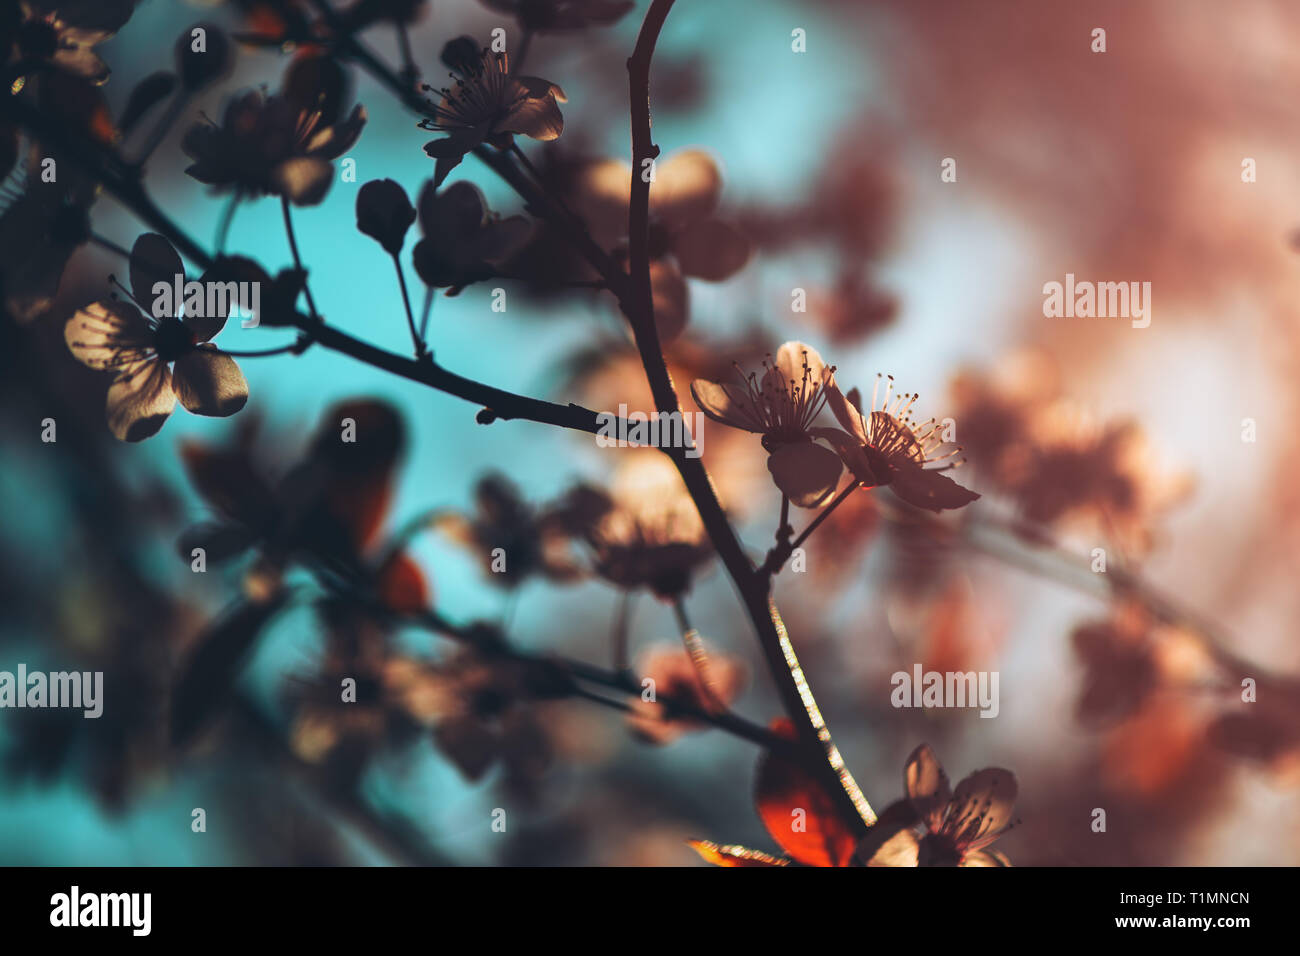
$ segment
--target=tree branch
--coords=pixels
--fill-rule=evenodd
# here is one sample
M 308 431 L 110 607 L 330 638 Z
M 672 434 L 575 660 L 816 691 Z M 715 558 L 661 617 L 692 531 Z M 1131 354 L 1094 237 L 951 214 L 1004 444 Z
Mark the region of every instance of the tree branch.
M 875 815 L 842 759 L 818 708 L 770 592 L 769 577 L 757 573 L 731 527 L 701 460 L 678 456 L 673 458 L 713 543 L 737 589 L 754 626 L 770 672 L 777 685 L 784 707 L 807 751 L 809 768 L 822 780 L 845 823 L 862 833 L 875 821 Z M 631 197 L 629 213 L 630 272 L 633 298 L 628 316 L 658 411 L 680 413 L 680 404 L 666 364 L 655 323 L 649 259 L 649 180 L 643 174 L 643 162 L 655 159 L 660 151 L 652 141 L 649 96 L 651 62 L 658 37 L 675 0 L 653 0 L 644 20 L 632 54 L 628 61 L 632 160 Z

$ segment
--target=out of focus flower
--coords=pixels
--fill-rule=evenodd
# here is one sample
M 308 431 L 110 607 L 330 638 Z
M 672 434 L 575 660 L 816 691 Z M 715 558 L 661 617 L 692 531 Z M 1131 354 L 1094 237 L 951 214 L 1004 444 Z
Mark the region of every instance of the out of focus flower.
M 953 377 L 950 390 L 963 446 L 973 469 L 1005 488 L 1023 473 L 1030 427 L 1036 415 L 1058 399 L 1060 394 L 1059 371 L 1048 355 L 1037 348 L 1012 351 L 1000 360 L 990 374 L 964 368 Z
M 61 146 L 47 141 L 31 140 L 27 148 L 24 167 L 0 186 L 0 275 L 3 279 L 5 303 L 18 322 L 28 323 L 49 310 L 66 266 L 73 253 L 90 238 L 89 209 L 97 196 L 98 185 Z M 104 145 L 112 145 L 119 137 L 102 90 L 80 77 L 58 71 L 42 73 L 35 87 L 35 106 L 60 128 Z M 18 127 L 0 125 L 0 180 L 18 160 Z M 57 180 L 48 182 L 47 169 L 58 168 Z
M 1134 605 L 1124 605 L 1105 620 L 1090 622 L 1077 627 L 1071 635 L 1075 651 L 1084 664 L 1085 671 L 1076 710 L 1080 722 L 1093 725 L 1121 720 L 1137 712 L 1159 683 L 1159 671 L 1151 636 L 1154 625 L 1147 613 Z
M 1013 825 L 1012 814 L 1018 785 L 1012 772 L 996 768 L 983 769 L 964 778 L 953 792 L 946 774 L 929 746 L 922 744 L 910 755 L 905 768 L 906 806 L 888 807 L 881 817 L 893 820 L 892 826 L 877 826 L 859 851 L 871 866 L 932 866 L 999 867 L 1011 865 L 1003 854 L 985 849 Z M 915 822 L 920 824 L 920 836 L 914 826 Z
M 308 56 L 297 59 L 287 72 L 280 92 L 269 96 L 255 89 L 229 101 L 220 126 L 207 119 L 189 128 L 181 147 L 194 162 L 185 172 L 200 182 L 253 198 L 268 194 L 282 196 L 297 205 L 315 205 L 323 200 L 334 178 L 332 161 L 354 146 L 367 120 L 365 108 L 357 104 L 344 119 L 342 115 L 342 97 L 345 84 L 341 69 L 333 60 L 322 56 Z
M 1294 679 L 1265 678 L 1257 680 L 1254 699 L 1248 702 L 1238 698 L 1210 724 L 1206 735 L 1212 744 L 1230 755 L 1259 761 L 1276 770 L 1287 771 L 1293 780 L 1300 771 L 1300 687 Z
M 1082 523 L 1100 529 L 1124 549 L 1140 553 L 1148 551 L 1154 542 L 1151 520 L 1188 496 L 1194 486 L 1190 475 L 1165 473 L 1158 467 L 1144 432 L 1133 422 L 1098 424 L 1080 409 L 1061 402 L 1033 419 L 1024 471 L 1013 480 L 1011 492 L 1022 513 L 1028 520 L 1052 527 Z
M 941 473 L 956 466 L 952 459 L 961 449 L 945 452 L 941 424 L 933 419 L 918 424 L 912 417 L 911 409 L 918 395 L 904 393 L 894 396 L 893 379 L 890 375 L 882 397 L 879 393 L 880 377 L 873 392 L 871 410 L 864 415 L 855 389 L 846 396 L 832 381 L 827 388 L 827 402 L 845 431 L 814 429 L 813 433 L 833 444 L 856 479 L 864 486 L 886 486 L 907 503 L 937 512 L 962 507 L 980 497 Z
M 156 234 L 144 234 L 133 245 L 130 263 L 132 303 L 114 299 L 98 302 L 78 311 L 65 325 L 65 339 L 75 358 L 91 368 L 115 372 L 115 380 L 107 395 L 107 415 L 111 432 L 122 441 L 139 441 L 156 433 L 173 411 L 176 401 L 195 414 L 224 417 L 237 413 L 248 400 L 248 385 L 234 360 L 208 342 L 222 329 L 235 302 L 226 302 L 216 315 L 188 314 L 176 317 L 182 303 L 173 303 L 173 315 L 154 318 L 155 283 L 164 283 L 170 290 L 179 275 L 184 282 L 184 267 L 178 254 L 166 239 Z
M 1194 486 L 1190 474 L 1168 472 L 1156 462 L 1143 431 L 1133 422 L 1102 423 L 1061 396 L 1058 370 L 1050 358 L 1038 351 L 1019 351 L 1007 357 L 992 376 L 964 370 L 953 382 L 952 390 L 963 444 L 976 472 L 1016 505 L 1026 520 L 1055 529 L 1079 528 L 1108 536 L 1117 546 L 1136 555 L 1149 551 L 1155 540 L 1153 522 L 1188 495 Z
M 433 181 L 425 185 L 418 202 L 418 217 L 423 237 L 413 250 L 413 259 L 417 272 L 425 283 L 434 288 L 449 287 L 454 290 L 497 274 L 497 268 L 527 240 L 531 227 L 527 219 L 518 215 L 504 219 L 489 210 L 481 193 L 471 184 L 460 180 L 440 193 Z
M 110 70 L 93 49 L 108 39 L 127 22 L 133 12 L 134 0 L 99 0 L 95 3 L 69 3 L 64 0 L 23 0 L 16 4 L 6 4 L 7 11 L 0 15 L 0 26 L 0 54 L 14 57 L 17 63 L 31 67 L 38 63 L 47 63 L 58 69 L 101 85 L 107 81 Z
M 95 196 L 94 185 L 70 172 L 57 183 L 40 183 L 40 166 L 31 166 L 27 171 L 24 188 L 15 196 L 7 184 L 0 187 L 0 198 L 9 200 L 0 214 L 0 273 L 3 277 L 6 305 L 18 321 L 27 322 L 46 312 L 52 305 L 68 261 L 72 254 L 90 238 L 89 208 Z
M 617 476 L 611 493 L 585 485 L 572 490 L 562 505 L 569 527 L 591 547 L 594 570 L 604 579 L 627 591 L 646 588 L 662 600 L 672 601 L 687 593 L 699 568 L 712 557 L 713 550 L 697 511 L 675 472 L 661 457 L 651 454 L 630 456 Z
M 247 578 L 246 587 L 255 593 L 276 588 L 286 566 L 295 561 L 391 611 L 414 613 L 427 608 L 430 590 L 422 572 L 401 547 L 402 541 L 390 542 L 383 535 L 391 497 L 394 474 L 406 442 L 402 420 L 394 408 L 378 401 L 356 400 L 339 403 L 327 411 L 305 457 L 278 479 L 254 457 L 251 435 L 232 448 L 212 448 L 191 443 L 183 448 L 184 463 L 197 492 L 217 511 L 217 520 L 192 527 L 181 539 L 180 552 L 188 561 L 194 548 L 203 548 L 209 562 L 219 563 L 256 547 L 259 559 Z
M 592 26 L 603 26 L 615 23 L 634 7 L 632 0 L 483 0 L 484 5 L 497 12 L 514 17 L 524 30 L 542 33 L 579 30 Z
M 739 384 L 719 383 L 698 379 L 691 383 L 691 392 L 702 411 L 717 422 L 762 435 L 762 445 L 769 455 L 768 467 L 778 487 L 796 506 L 810 508 L 824 501 L 835 489 L 843 469 L 839 453 L 814 441 L 823 430 L 813 426 L 833 390 L 834 368 L 825 365 L 816 350 L 800 342 L 787 342 L 779 348 L 775 361 L 763 363 L 763 373 L 740 374 Z
M 522 498 L 516 486 L 501 474 L 488 474 L 475 487 L 475 511 L 471 516 L 449 511 L 437 512 L 431 519 L 432 527 L 474 552 L 481 560 L 493 583 L 505 588 L 514 588 L 536 574 L 555 582 L 571 581 L 580 577 L 582 569 L 572 554 L 568 514 L 564 507 L 535 508 Z
M 487 658 L 466 648 L 437 664 L 421 678 L 419 705 L 422 718 L 433 726 L 433 744 L 470 780 L 477 780 L 495 764 L 500 763 L 508 779 L 525 784 L 542 773 L 550 765 L 551 751 L 547 735 L 527 701 L 558 696 L 563 690 L 554 675 L 531 664 L 502 658 Z
M 467 153 L 484 143 L 503 148 L 510 146 L 513 134 L 521 134 L 540 141 L 556 140 L 563 130 L 563 118 L 558 105 L 568 99 L 558 85 L 536 77 L 511 74 L 507 55 L 480 48 L 471 37 L 461 37 L 449 42 L 444 48 L 442 59 L 452 70 L 456 81 L 454 87 L 437 90 L 426 86 L 427 91 L 441 93 L 441 101 L 436 105 L 430 104 L 431 117 L 421 122 L 422 128 L 448 133 L 448 137 L 426 143 L 425 152 L 436 160 L 434 186 L 439 186 Z
M 627 720 L 632 732 L 648 742 L 661 745 L 669 743 L 687 732 L 706 729 L 708 724 L 673 709 L 665 700 L 685 701 L 705 712 L 713 713 L 733 702 L 743 687 L 746 675 L 743 663 L 727 655 L 709 653 L 704 667 L 699 667 L 681 645 L 663 644 L 649 647 L 637 662 L 636 672 L 641 679 L 653 681 L 654 700 L 647 700 L 644 695 L 631 699 Z
M 750 260 L 750 241 L 734 226 L 716 215 L 722 191 L 722 177 L 712 157 L 702 150 L 686 149 L 675 152 L 657 165 L 649 194 L 649 249 L 656 324 L 664 342 L 678 337 L 688 321 L 688 292 L 683 276 L 718 282 L 735 274 Z M 632 170 L 625 161 L 610 159 L 587 164 L 578 174 L 573 200 L 598 243 L 623 253 L 621 245 L 627 236 Z

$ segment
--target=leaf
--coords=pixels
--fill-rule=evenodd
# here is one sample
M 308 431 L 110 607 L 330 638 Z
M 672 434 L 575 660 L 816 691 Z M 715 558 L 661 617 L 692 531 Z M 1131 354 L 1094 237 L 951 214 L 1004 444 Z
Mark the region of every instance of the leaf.
M 773 839 L 797 862 L 811 866 L 847 866 L 858 842 L 854 833 L 841 821 L 833 798 L 807 769 L 786 757 L 766 752 L 759 760 L 755 789 L 755 801 L 758 812 Z M 772 723 L 772 729 L 779 735 L 795 740 L 794 726 L 785 718 Z
M 181 669 L 172 691 L 171 738 L 174 746 L 181 747 L 190 742 L 224 704 L 231 693 L 241 668 L 260 633 L 288 599 L 288 592 L 282 590 L 264 602 L 238 601 L 224 612 L 200 637 Z
M 377 587 L 380 601 L 387 609 L 400 613 L 418 613 L 427 609 L 430 601 L 430 591 L 425 577 L 419 566 L 406 553 L 398 553 L 388 560 L 377 574 Z

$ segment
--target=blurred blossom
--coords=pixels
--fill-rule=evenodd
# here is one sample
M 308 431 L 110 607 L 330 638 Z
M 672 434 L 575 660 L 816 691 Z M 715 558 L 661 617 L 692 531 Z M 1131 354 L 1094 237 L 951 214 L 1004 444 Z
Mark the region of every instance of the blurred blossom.
M 683 277 L 693 277 L 715 282 L 730 278 L 750 260 L 750 241 L 731 223 L 716 215 L 722 192 L 722 176 L 712 156 L 699 149 L 682 149 L 655 163 L 649 194 L 650 233 L 649 249 L 656 321 L 663 341 L 670 341 L 682 333 L 688 320 L 688 295 Z M 589 163 L 577 173 L 572 201 L 598 243 L 625 256 L 633 170 L 626 161 L 610 159 Z
M 297 205 L 312 206 L 322 202 L 335 177 L 332 162 L 355 145 L 368 118 L 364 107 L 356 105 L 345 119 L 342 114 L 346 83 L 341 67 L 325 56 L 308 55 L 298 58 L 286 73 L 280 92 L 269 96 L 256 89 L 229 99 L 220 125 L 206 119 L 188 129 L 181 146 L 193 162 L 185 172 L 200 182 L 253 199 L 268 194 L 279 195 Z
M 556 583 L 571 582 L 582 576 L 582 569 L 573 551 L 574 517 L 565 501 L 541 508 L 534 507 L 522 498 L 518 488 L 503 475 L 493 473 L 482 477 L 476 484 L 474 493 L 475 511 L 469 515 L 448 511 L 437 511 L 430 519 L 431 526 L 458 544 L 474 552 L 482 563 L 488 580 L 496 586 L 512 589 L 535 575 Z
M 1026 519 L 1048 527 L 1101 533 L 1127 552 L 1139 557 L 1149 551 L 1155 542 L 1154 523 L 1193 491 L 1191 475 L 1166 471 L 1158 464 L 1139 425 L 1129 421 L 1101 424 L 1080 405 L 1061 397 L 1055 365 L 1041 353 L 1023 352 L 1010 356 L 992 377 L 965 370 L 954 379 L 955 420 L 974 470 L 1010 499 Z
M 422 190 L 418 202 L 418 218 L 423 237 L 413 248 L 413 261 L 420 278 L 431 288 L 450 287 L 452 294 L 472 283 L 491 277 L 497 273 L 497 267 L 526 242 L 531 230 L 530 222 L 522 216 L 512 216 L 504 219 L 489 210 L 480 190 L 466 182 L 457 182 L 440 192 L 434 181 L 429 181 Z
M 81 77 L 97 84 L 105 84 L 111 71 L 94 49 L 124 26 L 133 13 L 134 0 L 98 0 L 94 3 L 51 0 L 20 0 L 15 3 L 8 3 L 0 17 L 0 52 L 6 59 L 29 65 L 43 61 L 58 69 Z
M 571 490 L 564 504 L 570 526 L 577 530 L 590 549 L 594 573 L 627 592 L 646 587 L 661 600 L 672 601 L 687 594 L 700 568 L 713 556 L 713 549 L 697 512 L 673 466 L 657 452 L 647 450 L 628 457 L 616 473 L 613 486 L 608 492 L 586 484 Z
M 646 649 L 636 662 L 635 672 L 642 681 L 652 680 L 655 700 L 646 700 L 644 695 L 631 698 L 627 722 L 633 733 L 645 741 L 661 745 L 670 743 L 686 732 L 708 729 L 706 723 L 675 712 L 672 706 L 659 699 L 685 701 L 706 712 L 714 712 L 731 704 L 743 688 L 746 678 L 744 664 L 730 656 L 708 652 L 706 666 L 698 667 L 684 648 L 673 644 L 656 644 Z

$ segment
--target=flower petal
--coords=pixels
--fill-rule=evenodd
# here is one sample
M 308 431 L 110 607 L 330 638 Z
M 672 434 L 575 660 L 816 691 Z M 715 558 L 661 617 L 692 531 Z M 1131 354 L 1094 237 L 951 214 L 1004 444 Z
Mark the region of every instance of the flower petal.
M 721 281 L 738 272 L 748 262 L 752 247 L 747 237 L 729 224 L 717 219 L 706 219 L 688 227 L 673 240 L 672 250 L 684 274 L 710 281 Z
M 243 408 L 248 398 L 247 382 L 234 359 L 212 346 L 201 346 L 176 360 L 172 386 L 183 406 L 192 413 L 215 417 L 228 417 Z
M 91 368 L 99 370 L 122 367 L 126 361 L 139 359 L 133 354 L 151 348 L 151 331 L 143 315 L 133 304 L 117 300 L 106 300 L 94 303 L 76 312 L 65 325 L 65 340 L 74 357 Z
M 423 149 L 427 155 L 438 160 L 447 159 L 458 159 L 482 143 L 488 131 L 485 127 L 477 126 L 454 130 L 447 137 L 426 143 Z
M 860 444 L 868 444 L 868 437 L 865 419 L 853 399 L 857 393 L 855 388 L 847 398 L 833 379 L 826 387 L 827 404 L 844 430 L 857 439 Z
M 544 96 L 529 95 L 520 98 L 511 110 L 495 126 L 494 132 L 518 133 L 540 141 L 553 141 L 561 135 L 564 125 L 562 115 L 553 92 L 548 90 Z
M 919 843 L 913 830 L 921 822 L 909 800 L 904 798 L 887 806 L 859 843 L 855 852 L 855 860 L 870 866 L 916 866 L 919 855 Z
M 903 829 L 895 832 L 874 849 L 866 862 L 866 866 L 897 867 L 913 867 L 918 865 L 920 844 L 916 833 L 910 829 Z
M 1010 867 L 1011 863 L 1005 855 L 998 851 L 972 851 L 965 854 L 958 866 L 963 867 Z
M 814 507 L 824 501 L 836 488 L 843 468 L 839 455 L 824 446 L 809 441 L 782 445 L 770 454 L 767 464 L 777 486 L 796 506 L 804 508 Z
M 130 257 L 129 268 L 132 295 L 139 305 L 152 312 L 152 305 L 155 299 L 154 286 L 160 282 L 172 288 L 178 275 L 184 284 L 184 266 L 179 255 L 167 239 L 157 233 L 145 233 L 138 237 L 133 246 Z M 159 318 L 176 316 L 176 311 L 172 311 L 169 316 L 155 316 Z
M 303 206 L 317 205 L 323 200 L 328 192 L 333 180 L 333 168 L 329 160 L 313 157 L 295 157 L 280 163 L 272 172 L 271 180 L 276 192 L 288 198 L 293 204 Z
M 139 362 L 108 389 L 106 408 L 108 425 L 118 440 L 136 442 L 156 434 L 173 411 L 176 399 L 171 388 L 171 374 L 164 363 L 156 360 Z
M 657 165 L 655 180 L 650 189 L 650 206 L 652 214 L 670 226 L 680 228 L 692 221 L 706 218 L 711 215 L 718 205 L 722 186 L 721 175 L 713 158 L 706 151 L 695 149 L 683 149 L 675 152 Z
M 969 775 L 958 784 L 941 828 L 942 832 L 952 838 L 960 850 L 977 850 L 991 842 L 1010 824 L 1018 788 L 1015 776 L 1009 771 L 999 768 L 988 768 Z
M 513 216 L 505 219 L 489 223 L 482 228 L 474 239 L 473 246 L 475 257 L 492 265 L 498 265 L 519 250 L 528 240 L 532 233 L 532 222 L 523 216 Z
M 866 486 L 873 487 L 879 484 L 879 479 L 874 473 L 864 446 L 859 440 L 836 428 L 822 427 L 810 427 L 807 432 L 812 436 L 823 439 L 832 445 L 856 480 Z
M 978 499 L 980 495 L 967 489 L 953 481 L 937 470 L 929 470 L 913 465 L 894 466 L 892 480 L 889 486 L 898 497 L 912 505 L 937 512 L 961 507 Z
M 951 799 L 951 787 L 947 776 L 932 749 L 926 744 L 922 744 L 911 753 L 905 766 L 904 778 L 905 790 L 913 808 L 931 832 L 937 832 L 945 811 Z
M 363 106 L 357 104 L 346 120 L 325 128 L 316 133 L 306 145 L 306 152 L 311 156 L 331 160 L 338 158 L 356 143 L 367 121 L 367 113 Z
M 805 364 L 809 373 L 809 381 L 820 386 L 830 378 L 831 374 L 816 349 L 800 341 L 789 341 L 779 347 L 773 367 L 781 373 L 786 382 L 802 382 L 804 375 Z
M 628 163 L 615 159 L 603 159 L 584 164 L 575 175 L 574 204 L 598 242 L 608 247 L 627 234 L 628 208 L 630 202 L 632 170 Z
M 689 288 L 683 276 L 673 263 L 663 260 L 651 261 L 649 270 L 655 323 L 661 343 L 671 342 L 681 335 L 689 321 Z
M 716 383 L 697 378 L 690 386 L 695 402 L 708 417 L 722 424 L 760 434 L 765 431 L 761 414 L 751 398 L 747 389 L 740 385 Z

